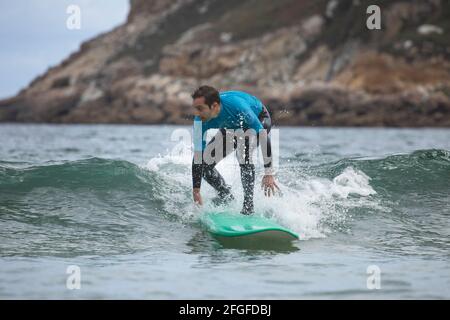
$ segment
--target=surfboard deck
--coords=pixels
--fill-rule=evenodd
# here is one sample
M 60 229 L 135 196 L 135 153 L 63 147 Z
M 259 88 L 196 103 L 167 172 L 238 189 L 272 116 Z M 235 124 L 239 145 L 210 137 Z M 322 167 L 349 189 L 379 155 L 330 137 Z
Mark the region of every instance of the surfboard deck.
M 296 240 L 300 237 L 294 232 L 281 226 L 274 221 L 257 215 L 252 215 L 248 216 L 236 213 L 219 212 L 204 213 L 200 220 L 205 226 L 208 231 L 214 236 L 223 239 L 248 239 L 254 241 L 262 241 L 266 240 L 271 241 L 291 241 Z

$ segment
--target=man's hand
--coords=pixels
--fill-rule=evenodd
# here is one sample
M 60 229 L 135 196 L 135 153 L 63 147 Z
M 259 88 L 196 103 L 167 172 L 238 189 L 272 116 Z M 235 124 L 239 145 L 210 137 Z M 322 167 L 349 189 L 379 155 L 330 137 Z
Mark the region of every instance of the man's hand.
M 202 197 L 201 196 L 200 192 L 200 188 L 194 188 L 193 191 L 193 198 L 195 203 L 199 205 L 203 205 Z
M 275 187 L 279 192 L 280 190 L 280 189 L 276 183 L 274 178 L 273 175 L 264 175 L 261 185 L 261 189 L 264 189 L 264 195 L 268 197 L 275 195 Z

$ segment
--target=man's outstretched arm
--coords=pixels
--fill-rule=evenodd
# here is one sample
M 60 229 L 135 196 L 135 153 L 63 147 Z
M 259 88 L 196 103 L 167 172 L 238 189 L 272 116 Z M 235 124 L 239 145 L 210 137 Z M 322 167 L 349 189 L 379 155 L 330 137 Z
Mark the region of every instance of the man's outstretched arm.
M 259 140 L 264 162 L 264 171 L 266 175 L 274 175 L 272 156 L 271 140 L 266 129 L 264 129 L 259 132 Z
M 193 132 L 193 136 L 194 154 L 192 164 L 192 171 L 193 193 L 193 198 L 195 203 L 202 205 L 203 203 L 200 192 L 201 185 L 203 173 L 203 151 L 205 143 L 204 139 L 204 135 L 207 129 L 197 116 L 194 121 Z
M 193 190 L 193 194 L 194 202 L 198 204 L 202 205 L 203 203 L 200 192 L 201 183 L 203 171 L 203 164 L 197 162 L 199 158 L 199 154 L 200 156 L 200 162 L 201 160 L 201 152 L 200 155 L 198 151 L 194 152 L 194 157 L 192 163 L 192 172 Z
M 267 130 L 261 130 L 259 134 L 260 144 L 262 151 L 264 163 L 264 170 L 265 174 L 262 180 L 261 187 L 264 191 L 265 196 L 271 197 L 271 195 L 275 195 L 275 189 L 280 190 L 278 186 L 275 181 L 274 174 L 272 157 L 271 144 L 270 138 L 268 135 Z

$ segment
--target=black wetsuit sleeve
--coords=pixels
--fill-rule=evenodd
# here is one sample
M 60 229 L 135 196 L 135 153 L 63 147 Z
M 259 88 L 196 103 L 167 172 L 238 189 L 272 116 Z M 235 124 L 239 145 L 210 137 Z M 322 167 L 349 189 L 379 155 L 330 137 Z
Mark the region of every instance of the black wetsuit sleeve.
M 265 148 L 267 148 L 266 152 L 262 151 L 264 163 L 264 168 L 269 169 L 267 168 L 272 168 L 272 155 L 271 140 L 269 134 L 272 124 L 270 116 L 266 108 L 264 108 L 265 113 L 262 119 L 261 120 L 263 127 L 266 131 L 266 142 L 265 144 L 263 140 L 260 147 Z
M 271 143 L 270 136 L 267 136 L 267 145 L 266 143 L 267 148 L 266 152 L 262 151 L 264 163 L 264 168 L 271 168 L 272 166 L 272 160 Z
M 202 158 L 203 152 L 203 138 L 206 131 L 208 127 L 197 119 L 194 123 L 193 133 L 194 135 L 194 148 L 192 164 L 192 172 L 193 188 L 200 188 L 203 174 L 203 165 L 204 163 Z
M 203 170 L 203 164 L 198 164 L 194 162 L 194 158 L 193 157 L 192 166 L 192 172 L 193 188 L 199 188 L 201 187 L 201 183 Z

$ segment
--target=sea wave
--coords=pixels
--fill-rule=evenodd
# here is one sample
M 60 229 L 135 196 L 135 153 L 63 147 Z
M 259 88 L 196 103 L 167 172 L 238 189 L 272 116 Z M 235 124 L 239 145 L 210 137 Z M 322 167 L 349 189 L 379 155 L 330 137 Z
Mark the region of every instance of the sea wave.
M 78 223 L 82 224 L 87 212 L 108 212 L 103 218 L 119 225 L 150 219 L 155 215 L 188 223 L 194 223 L 202 212 L 192 204 L 191 196 L 190 155 L 184 154 L 178 157 L 171 155 L 151 159 L 147 165 L 142 166 L 123 160 L 94 158 L 33 166 L 11 162 L 0 162 L 0 215 L 23 222 L 23 216 L 37 215 L 44 218 L 50 212 L 71 208 L 70 221 L 78 219 L 75 212 L 81 212 Z M 298 232 L 302 239 L 324 237 L 332 231 L 344 231 L 350 227 L 350 222 L 360 215 L 375 214 L 379 212 L 390 212 L 400 196 L 406 201 L 405 194 L 417 197 L 423 194 L 444 195 L 450 190 L 450 152 L 445 150 L 421 150 L 408 154 L 400 154 L 377 158 L 347 158 L 333 162 L 304 166 L 300 157 L 290 158 L 289 166 L 284 167 L 282 158 L 278 179 L 283 195 L 267 198 L 257 186 L 255 193 L 255 208 L 257 213 L 270 217 Z M 218 169 L 233 188 L 237 200 L 225 209 L 239 211 L 242 204 L 242 190 L 239 171 L 230 156 L 218 165 Z M 205 183 L 202 191 L 205 201 L 203 211 L 215 209 L 209 201 L 216 193 Z M 28 219 L 27 223 L 36 223 L 37 219 Z M 56 223 L 65 220 L 55 219 Z

